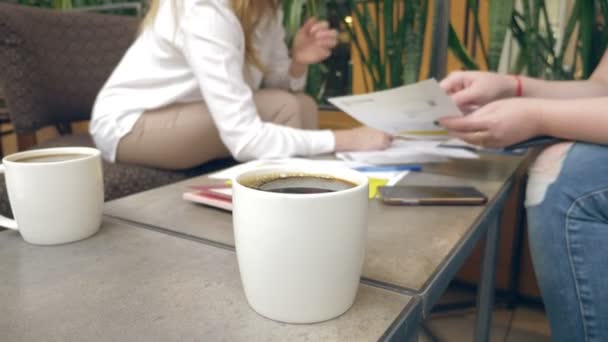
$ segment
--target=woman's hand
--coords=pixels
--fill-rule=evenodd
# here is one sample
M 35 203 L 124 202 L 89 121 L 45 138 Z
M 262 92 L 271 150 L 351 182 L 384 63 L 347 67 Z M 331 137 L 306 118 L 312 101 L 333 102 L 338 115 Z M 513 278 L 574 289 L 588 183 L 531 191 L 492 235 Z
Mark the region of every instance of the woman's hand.
M 331 55 L 331 50 L 337 45 L 337 31 L 329 28 L 329 23 L 326 21 L 319 21 L 314 18 L 310 18 L 297 33 L 293 41 L 292 54 L 292 60 L 297 63 L 304 65 L 319 63 L 327 58 Z
M 512 76 L 493 73 L 489 72 L 469 71 L 458 71 L 452 73 L 440 82 L 440 86 L 448 93 L 456 104 L 465 112 L 469 112 L 496 100 L 512 97 L 516 96 L 517 86 L 517 80 Z
M 541 106 L 543 100 L 533 99 L 524 99 L 516 98 L 496 101 L 486 105 L 472 113 L 463 117 L 448 117 L 440 119 L 439 124 L 450 131 L 450 134 L 472 144 L 490 148 L 501 148 L 542 134 L 539 129 L 542 118 Z
M 347 130 L 342 130 L 334 131 L 336 142 L 336 152 L 347 151 L 358 151 L 383 150 L 387 148 L 391 145 L 393 138 L 391 135 L 366 126 L 359 127 Z

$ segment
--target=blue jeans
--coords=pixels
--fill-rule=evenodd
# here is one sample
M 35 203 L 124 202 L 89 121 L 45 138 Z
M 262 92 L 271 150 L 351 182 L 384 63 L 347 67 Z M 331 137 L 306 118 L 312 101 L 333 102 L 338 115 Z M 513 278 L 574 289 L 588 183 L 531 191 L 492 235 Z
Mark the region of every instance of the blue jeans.
M 608 146 L 603 146 L 576 142 L 568 151 L 556 179 L 547 189 L 541 202 L 528 207 L 528 220 L 530 245 L 535 272 L 540 286 L 554 341 L 608 341 Z

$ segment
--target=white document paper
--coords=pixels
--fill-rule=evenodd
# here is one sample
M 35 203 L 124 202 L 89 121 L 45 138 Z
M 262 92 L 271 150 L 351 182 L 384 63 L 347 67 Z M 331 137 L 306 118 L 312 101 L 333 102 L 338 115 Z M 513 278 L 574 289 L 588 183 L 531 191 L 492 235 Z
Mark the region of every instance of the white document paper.
M 283 159 L 256 160 L 234 166 L 209 175 L 209 178 L 225 180 L 233 179 L 241 173 L 260 167 L 266 166 L 287 165 L 314 165 L 318 167 L 343 167 L 355 169 L 359 167 L 369 167 L 374 165 L 355 161 L 339 160 L 325 160 L 298 158 L 287 158 Z M 373 168 L 367 171 L 360 171 L 370 178 L 387 179 L 388 185 L 392 185 L 396 183 L 408 174 L 408 171 L 375 171 Z M 210 190 L 226 194 L 231 194 L 231 188 L 223 188 Z
M 483 150 L 483 147 L 469 143 L 466 142 L 461 139 L 457 138 L 452 138 L 442 142 L 440 146 L 445 147 L 460 148 L 472 151 L 478 151 Z
M 436 80 L 430 79 L 418 83 L 399 87 L 387 90 L 358 95 L 330 98 L 329 101 L 341 110 L 366 125 L 393 135 L 417 139 L 428 139 L 445 138 L 448 132 L 432 123 L 439 118 L 447 116 L 461 116 L 462 112 L 451 99 L 439 86 Z
M 358 162 L 379 165 L 413 164 L 448 161 L 450 158 L 475 159 L 479 158 L 477 153 L 467 150 L 441 147 L 441 142 L 437 141 L 419 141 L 395 140 L 390 148 L 380 151 L 353 152 L 337 153 L 336 156 L 341 159 L 352 162 Z
M 370 166 L 370 164 L 358 162 L 341 160 L 323 160 L 299 158 L 285 158 L 283 159 L 277 159 L 255 160 L 234 166 L 209 175 L 209 178 L 216 179 L 222 179 L 226 180 L 233 179 L 240 174 L 257 168 L 266 166 L 301 165 L 313 165 L 319 167 L 341 167 L 354 168 L 364 166 Z

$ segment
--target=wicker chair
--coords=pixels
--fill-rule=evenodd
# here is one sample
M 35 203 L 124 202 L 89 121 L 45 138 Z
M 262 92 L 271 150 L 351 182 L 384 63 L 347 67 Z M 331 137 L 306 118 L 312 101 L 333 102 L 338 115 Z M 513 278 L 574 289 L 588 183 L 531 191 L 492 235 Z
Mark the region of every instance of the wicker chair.
M 138 19 L 127 17 L 84 12 L 64 12 L 0 3 L 0 83 L 3 89 L 10 119 L 18 136 L 19 150 L 55 146 L 94 146 L 89 134 L 72 134 L 71 123 L 89 119 L 96 95 L 136 36 Z M 231 164 L 233 160 L 221 160 L 180 172 L 168 171 L 118 163 L 114 164 L 103 162 L 106 201 L 198 175 Z M 36 145 L 35 132 L 44 126 L 56 126 L 61 134 L 58 138 Z M 4 180 L 0 178 L 0 213 L 10 215 Z

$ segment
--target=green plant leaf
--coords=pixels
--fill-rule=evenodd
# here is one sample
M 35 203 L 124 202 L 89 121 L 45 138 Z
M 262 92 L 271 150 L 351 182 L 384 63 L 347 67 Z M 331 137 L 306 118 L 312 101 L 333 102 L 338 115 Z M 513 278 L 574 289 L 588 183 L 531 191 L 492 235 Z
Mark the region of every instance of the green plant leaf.
M 368 70 L 372 78 L 374 89 L 382 86 L 379 78 L 383 71 L 382 62 L 380 56 L 380 48 L 378 44 L 380 42 L 375 42 L 370 33 L 372 25 L 374 25 L 372 18 L 368 15 L 366 18 L 363 7 L 367 7 L 367 3 L 362 4 L 353 0 L 349 0 L 351 10 L 355 17 L 359 25 L 365 45 L 361 44 L 360 37 L 356 35 L 352 29 L 347 30 L 351 36 L 352 40 L 355 44 L 362 60 L 366 60 L 364 52 L 367 50 L 369 57 L 367 62 Z
M 487 65 L 489 65 L 488 55 L 488 51 L 485 44 L 485 40 L 481 28 L 479 16 L 479 7 L 477 3 L 473 0 L 468 0 L 469 6 L 472 10 L 474 26 L 475 31 L 480 44 L 480 48 L 482 56 Z M 510 1 L 508 0 L 502 0 L 505 1 Z
M 402 79 L 404 84 L 409 84 L 419 80 L 422 61 L 424 42 L 428 12 L 429 0 L 418 1 L 411 1 L 409 6 L 406 5 L 406 11 L 405 15 L 407 20 L 401 25 L 408 28 L 405 41 L 405 45 L 403 49 L 406 56 Z M 406 12 L 414 13 L 410 18 Z
M 540 10 L 542 14 L 543 18 L 543 27 L 546 32 L 545 35 L 546 36 L 548 41 L 548 45 L 552 47 L 551 52 L 554 56 L 556 51 L 552 50 L 555 48 L 556 42 L 554 38 L 554 35 L 551 23 L 546 6 L 546 4 L 544 0 L 543 0 L 539 2 Z
M 309 66 L 307 82 L 306 89 L 306 93 L 310 95 L 318 102 L 320 102 L 324 95 L 327 70 L 322 64 L 317 64 Z
M 344 26 L 348 33 L 351 40 L 352 44 L 355 48 L 355 50 L 361 61 L 361 62 L 369 72 L 369 73 L 372 78 L 372 82 L 375 84 L 373 72 L 374 68 L 369 60 L 364 53 L 363 48 L 360 41 L 357 39 L 357 35 L 347 22 L 343 18 Z M 362 78 L 364 82 L 364 86 L 366 91 L 371 91 L 372 89 L 369 84 L 368 78 L 365 72 L 363 72 L 363 76 Z
M 490 38 L 488 58 L 488 69 L 490 70 L 497 71 L 504 44 L 505 37 L 510 24 L 513 11 L 513 0 L 490 0 L 489 7 L 489 16 Z
M 70 0 L 54 0 L 53 3 L 53 8 L 63 10 L 67 10 L 72 8 L 72 1 Z
M 525 68 L 525 61 L 524 54 L 523 50 L 520 49 L 517 54 L 515 61 L 515 66 L 514 64 L 513 72 L 516 74 L 521 74 Z
M 590 76 L 593 71 L 593 63 L 592 46 L 593 28 L 595 24 L 596 17 L 595 16 L 595 1 L 585 1 L 581 2 L 579 23 L 579 42 L 581 59 L 583 71 L 583 77 L 586 78 Z
M 384 49 L 383 53 L 385 61 L 386 61 L 384 70 L 386 75 L 384 84 L 378 90 L 392 87 L 396 83 L 394 73 L 396 64 L 395 61 L 395 56 L 397 53 L 393 25 L 394 27 L 394 4 L 393 0 L 384 0 L 383 5 L 383 14 L 382 21 L 384 25 L 384 43 L 383 45 Z M 396 77 L 400 78 L 401 74 Z
M 283 0 L 283 9 L 284 13 L 283 22 L 286 34 L 286 43 L 290 46 L 293 39 L 302 24 L 303 12 L 303 7 L 306 0 Z
M 361 29 L 367 31 L 362 33 L 370 38 L 371 45 L 368 45 L 372 65 L 376 65 L 377 82 L 374 89 L 383 89 L 381 85 L 387 84 L 387 73 L 381 72 L 388 67 L 389 63 L 386 57 L 388 57 L 381 52 L 382 45 L 381 40 L 374 38 L 376 37 L 380 37 L 380 26 L 379 19 L 373 17 L 369 8 L 370 4 L 368 2 L 364 2 L 359 5 L 363 10 L 363 14 L 366 22 L 366 26 L 360 25 Z
M 314 9 L 313 16 L 320 19 L 327 19 L 328 15 L 328 13 L 327 2 L 323 0 L 310 0 L 308 1 L 314 2 Z
M 479 70 L 479 66 L 477 64 L 470 55 L 466 48 L 464 46 L 454 29 L 451 23 L 449 29 L 448 41 L 448 45 L 450 50 L 458 59 L 464 65 L 466 69 L 473 70 Z

